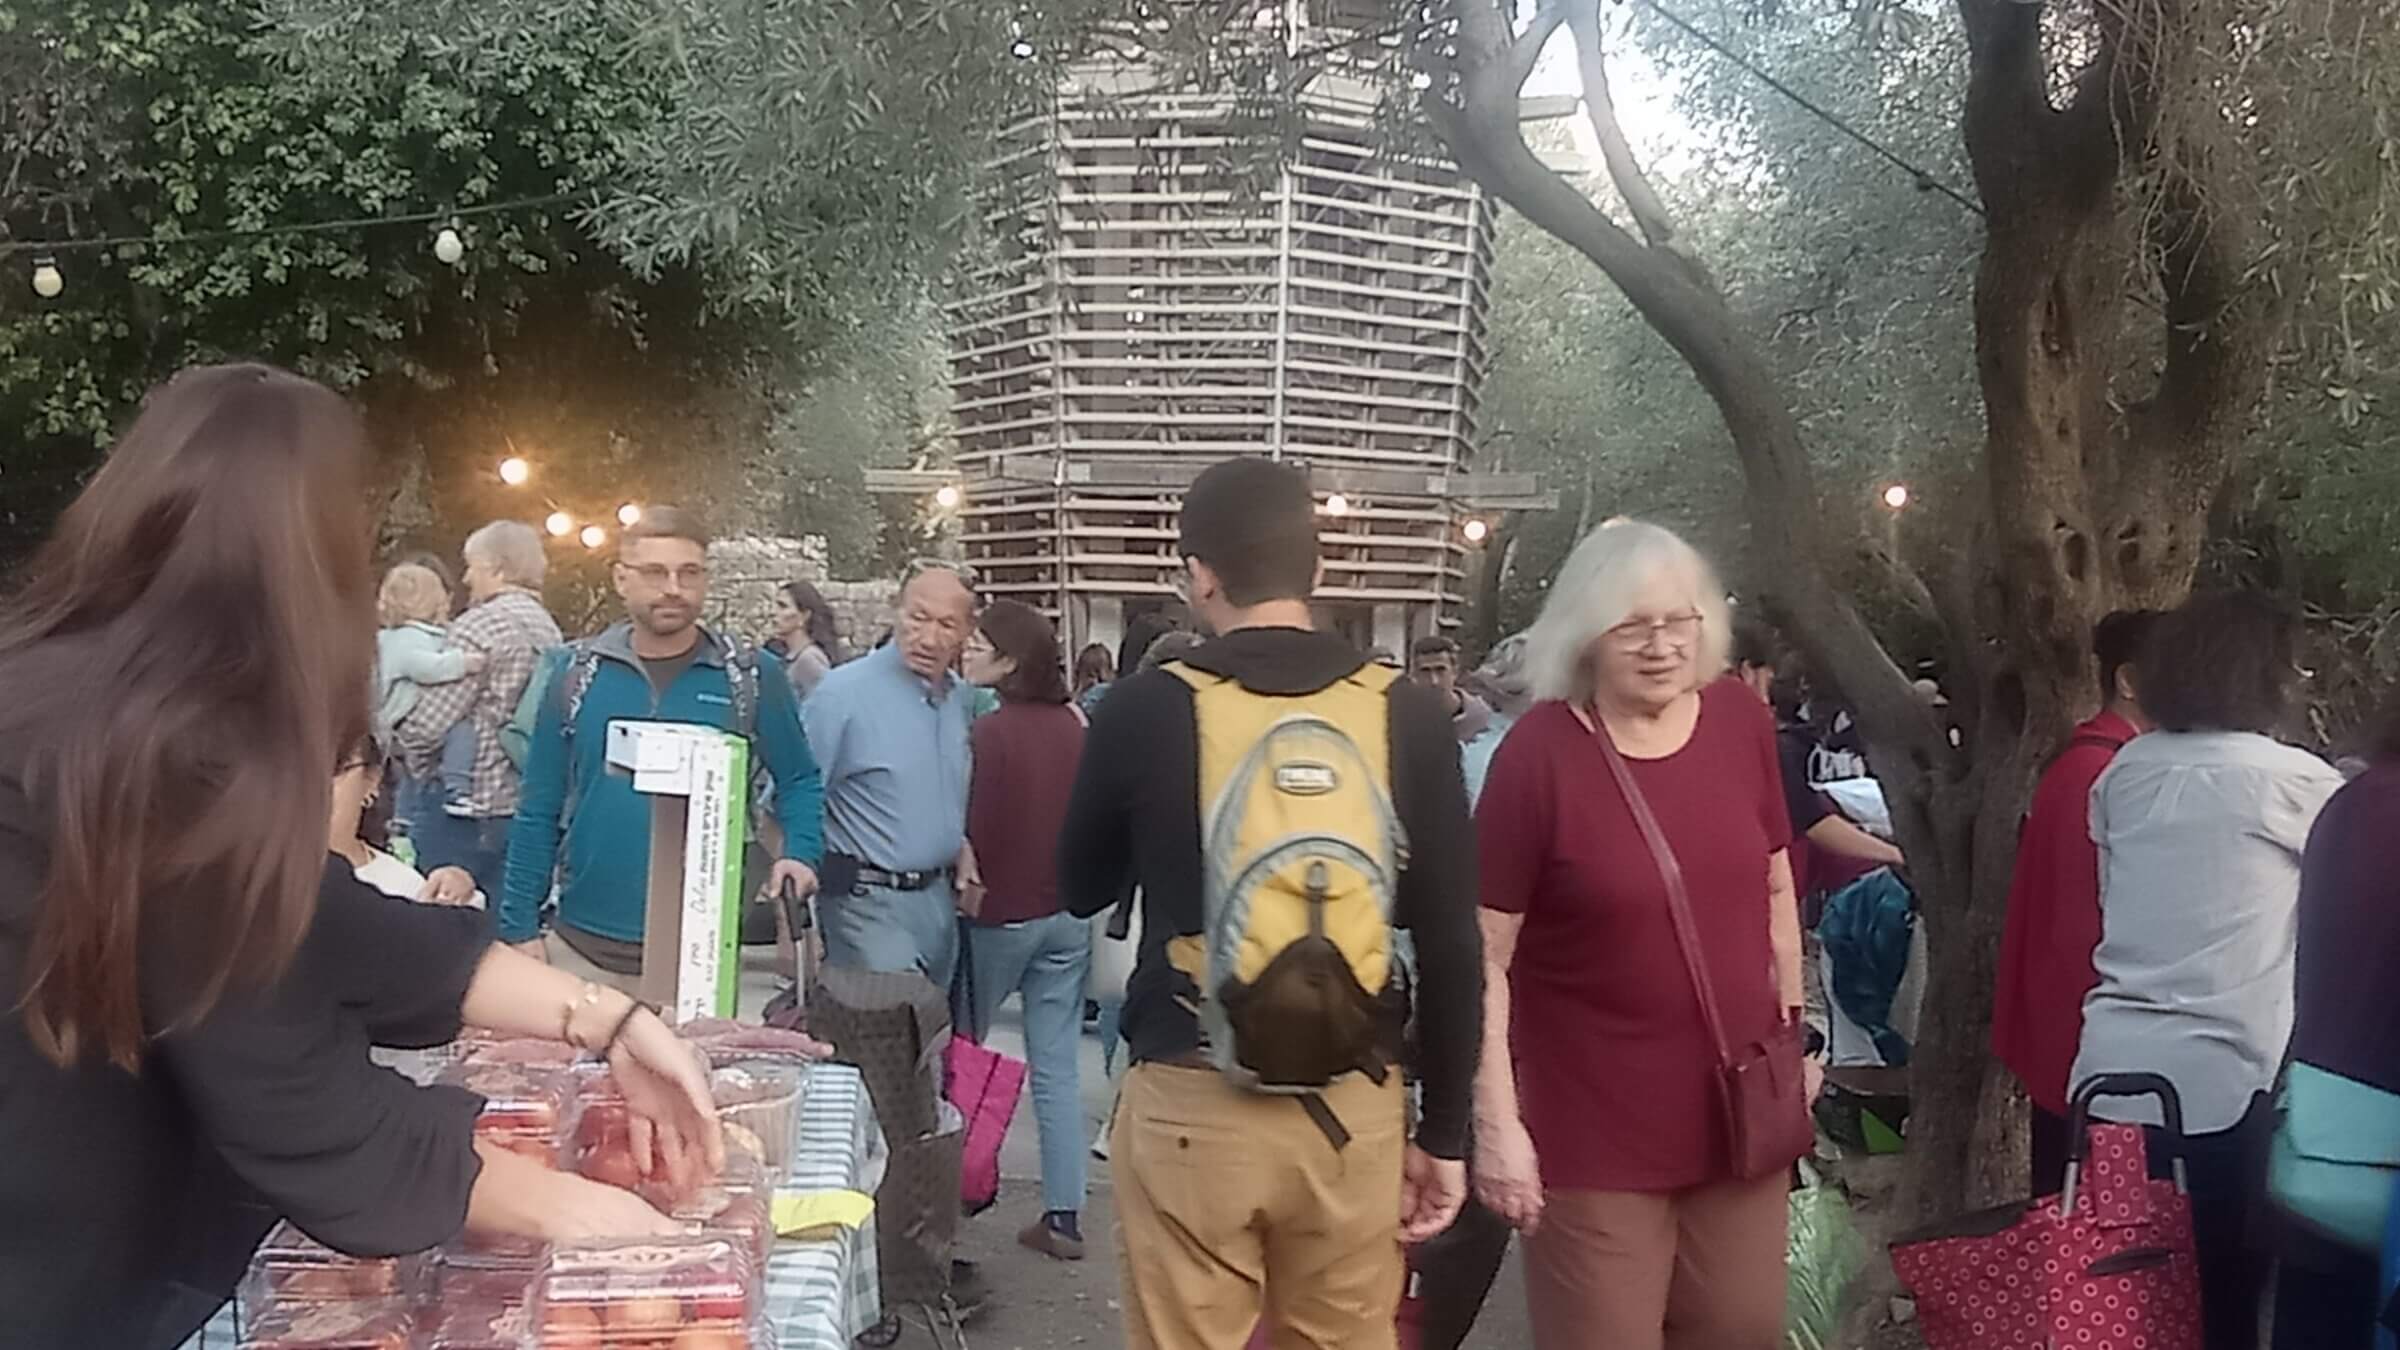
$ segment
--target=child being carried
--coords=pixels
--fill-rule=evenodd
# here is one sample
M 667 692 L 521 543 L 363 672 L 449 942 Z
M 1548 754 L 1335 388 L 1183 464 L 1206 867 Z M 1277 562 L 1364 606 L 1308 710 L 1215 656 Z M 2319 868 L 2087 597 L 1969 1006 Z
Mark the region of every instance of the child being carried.
M 453 645 L 443 625 L 451 609 L 448 588 L 432 570 L 417 564 L 401 564 L 386 574 L 377 602 L 381 626 L 377 641 L 377 733 L 387 744 L 390 731 L 417 709 L 424 686 L 450 683 L 482 673 L 489 659 L 482 651 Z M 455 815 L 463 811 L 470 788 L 476 741 L 472 720 L 462 718 L 445 733 L 439 760 L 445 810 Z

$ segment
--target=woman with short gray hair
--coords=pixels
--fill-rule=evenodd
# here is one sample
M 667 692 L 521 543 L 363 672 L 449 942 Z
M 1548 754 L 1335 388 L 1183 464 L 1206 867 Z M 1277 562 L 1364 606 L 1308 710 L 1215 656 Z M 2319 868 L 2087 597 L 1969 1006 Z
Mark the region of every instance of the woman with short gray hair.
M 1667 529 L 1621 521 L 1590 534 L 1566 562 L 1526 643 L 1526 674 L 1536 699 L 1497 750 L 1478 806 L 1487 997 L 1473 1165 L 1480 1200 L 1527 1235 L 1527 1280 L 1535 1344 L 1545 1350 L 1598 1344 L 1632 1350 L 1775 1350 L 1782 1342 L 1787 1168 L 1809 1142 L 1797 1027 L 1801 998 L 1797 909 L 1773 724 L 1764 705 L 1726 673 L 1730 631 L 1724 591 L 1706 560 Z

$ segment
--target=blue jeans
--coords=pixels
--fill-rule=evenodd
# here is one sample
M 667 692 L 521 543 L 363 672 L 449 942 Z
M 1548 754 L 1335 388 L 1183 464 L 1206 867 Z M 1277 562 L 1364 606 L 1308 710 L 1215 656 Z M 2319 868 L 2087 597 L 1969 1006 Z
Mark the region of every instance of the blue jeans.
M 473 770 L 478 747 L 477 731 L 472 720 L 460 720 L 446 733 L 441 743 L 438 773 L 441 781 L 441 792 L 444 806 L 465 803 L 473 789 Z
M 955 973 L 958 939 L 952 886 L 946 879 L 919 891 L 909 892 L 860 884 L 846 894 L 820 893 L 816 910 L 823 932 L 828 966 L 876 972 L 921 972 L 940 989 L 947 990 Z
M 1050 1212 L 1080 1212 L 1086 1196 L 1086 1152 L 1090 1143 L 1084 1133 L 1079 1080 L 1081 1013 L 1091 942 L 1089 921 L 1063 912 L 1014 924 L 974 927 L 971 942 L 975 1031 L 980 1040 L 1009 995 L 1022 993 L 1027 1053 L 1042 1162 L 1043 1205 Z
M 439 783 L 427 785 L 437 800 L 431 813 L 413 822 L 412 839 L 417 847 L 419 871 L 428 872 L 443 866 L 459 866 L 468 872 L 491 905 L 496 907 L 503 892 L 508 837 L 513 823 L 513 817 L 479 819 L 447 815 L 438 805 Z

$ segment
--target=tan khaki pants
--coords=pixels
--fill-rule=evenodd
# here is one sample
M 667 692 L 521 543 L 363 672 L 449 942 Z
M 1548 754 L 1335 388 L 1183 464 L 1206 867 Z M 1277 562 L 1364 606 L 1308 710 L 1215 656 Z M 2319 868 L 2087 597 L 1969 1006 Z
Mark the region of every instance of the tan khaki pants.
M 1248 1094 L 1208 1071 L 1143 1063 L 1124 1079 L 1111 1138 L 1128 1346 L 1135 1350 L 1240 1350 L 1263 1315 L 1277 1350 L 1393 1350 L 1404 1269 L 1398 1239 L 1404 1124 L 1397 1074 L 1380 1087 L 1355 1076 L 1328 1089 L 1324 1098 L 1353 1138 L 1338 1152 L 1296 1098 Z
M 543 936 L 545 958 L 552 967 L 605 988 L 620 990 L 639 998 L 640 975 L 619 975 L 600 968 L 553 932 Z
M 1778 1173 L 1756 1181 L 1728 1181 L 1670 1193 L 1549 1191 L 1538 1230 L 1526 1242 L 1526 1274 L 1534 1342 L 1540 1350 L 1778 1350 L 1783 1341 L 1788 1178 Z

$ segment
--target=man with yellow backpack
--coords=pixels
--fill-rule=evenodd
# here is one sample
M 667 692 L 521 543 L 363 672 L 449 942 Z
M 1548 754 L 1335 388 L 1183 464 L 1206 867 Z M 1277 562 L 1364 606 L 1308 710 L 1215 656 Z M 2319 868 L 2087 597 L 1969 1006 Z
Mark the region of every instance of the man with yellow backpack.
M 1244 458 L 1207 469 L 1185 497 L 1179 541 L 1192 608 L 1218 636 L 1179 661 L 1120 682 L 1095 714 L 1060 842 L 1060 884 L 1070 910 L 1089 917 L 1109 907 L 1130 883 L 1141 888 L 1144 933 L 1122 1018 L 1132 1057 L 1111 1134 L 1128 1343 L 1139 1350 L 1235 1350 L 1264 1316 L 1278 1342 L 1389 1350 L 1404 1277 L 1401 1247 L 1447 1228 L 1460 1207 L 1482 998 L 1473 842 L 1449 712 L 1437 695 L 1369 662 L 1339 637 L 1313 630 L 1310 601 L 1320 570 L 1314 501 L 1301 471 Z M 1395 956 L 1395 928 L 1410 932 L 1415 950 L 1416 1057 L 1422 1097 L 1412 1141 L 1397 1061 L 1410 995 Z

